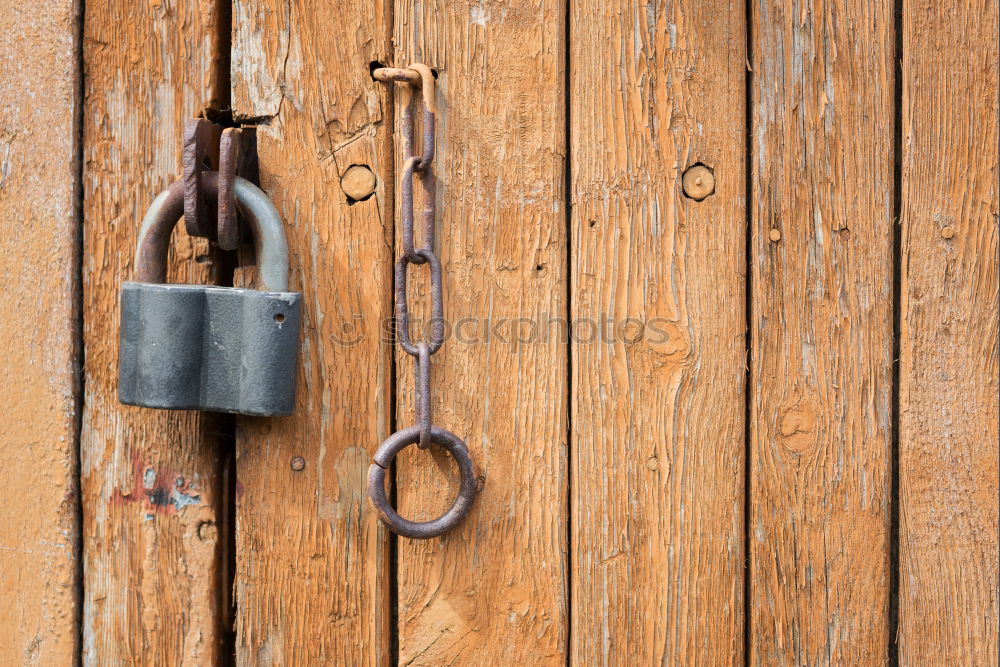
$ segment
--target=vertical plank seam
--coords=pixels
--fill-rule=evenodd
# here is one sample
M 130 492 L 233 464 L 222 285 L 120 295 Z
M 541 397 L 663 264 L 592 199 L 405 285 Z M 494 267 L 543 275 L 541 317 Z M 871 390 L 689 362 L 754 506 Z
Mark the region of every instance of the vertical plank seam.
M 389 664 L 399 665 L 399 536 L 390 530 L 382 529 L 389 540 L 389 552 L 387 557 L 389 562 L 389 629 Z M 396 345 L 392 345 L 389 354 L 389 433 L 394 433 L 398 430 L 396 403 L 399 398 L 396 392 L 396 374 L 397 368 Z M 389 501 L 393 507 L 399 507 L 399 497 L 396 491 L 396 460 L 393 459 L 389 472 Z M 394 187 L 389 203 L 389 215 L 393 225 L 392 244 L 392 258 L 396 258 L 396 192 Z M 396 151 L 395 128 L 391 128 L 388 133 L 393 137 L 392 148 L 389 152 L 389 171 L 395 181 L 396 175 Z M 396 92 L 390 92 L 391 108 L 388 114 L 395 124 L 396 104 Z M 393 316 L 395 317 L 396 307 L 393 303 Z
M 901 298 L 901 229 L 900 225 L 902 189 L 902 93 L 903 89 L 902 66 L 903 49 L 902 38 L 903 0 L 894 0 L 894 19 L 896 32 L 894 40 L 894 77 L 893 180 L 894 184 L 892 237 L 892 352 L 890 438 L 890 455 L 889 578 L 887 665 L 894 667 L 899 665 L 898 637 L 899 611 L 899 539 L 900 497 L 899 493 L 900 473 L 899 461 L 900 449 L 900 344 L 902 303 Z
M 387 284 L 387 297 L 391 305 L 390 316 L 395 319 L 395 303 L 393 292 L 395 283 L 394 268 L 397 249 L 396 242 L 396 225 L 397 169 L 398 165 L 395 136 L 396 104 L 396 85 L 389 84 L 386 91 L 389 110 L 383 116 L 390 143 L 388 154 L 389 170 L 391 177 L 390 197 L 386 198 L 384 214 L 391 224 L 393 232 L 390 236 L 390 260 L 388 268 L 391 274 Z M 388 626 L 387 630 L 389 643 L 388 658 L 390 665 L 399 665 L 400 638 L 399 627 L 399 538 L 394 532 L 382 529 L 388 540 L 387 566 Z M 398 398 L 397 375 L 398 369 L 397 344 L 389 344 L 388 372 L 389 394 L 387 410 L 389 433 L 398 431 Z M 395 50 L 393 46 L 395 31 L 395 1 L 387 0 L 383 4 L 385 12 L 385 58 L 391 61 L 395 59 Z M 396 461 L 395 457 L 388 472 L 390 505 L 398 508 Z M 385 66 L 385 63 L 371 63 L 370 71 L 374 82 L 374 68 Z
M 236 548 L 237 513 L 236 496 L 237 465 L 236 461 L 237 421 L 235 415 L 219 415 L 213 416 L 218 453 L 216 483 L 217 512 L 219 531 L 218 557 L 217 566 L 221 580 L 217 595 L 217 615 L 215 620 L 220 643 L 220 663 L 222 667 L 233 667 L 236 663 L 237 638 L 236 633 L 236 597 L 235 592 L 237 563 Z M 219 109 L 205 109 L 205 116 L 221 125 L 239 127 L 233 117 L 231 100 L 232 80 L 232 45 L 233 11 L 232 0 L 216 0 L 218 19 L 216 37 L 219 57 L 216 66 L 216 88 L 213 92 Z M 219 283 L 226 286 L 234 286 L 236 262 L 225 261 L 218 272 Z M 217 253 L 217 260 L 224 256 Z
M 396 85 L 389 84 L 387 94 L 389 112 L 384 115 L 388 124 L 387 130 L 391 144 L 388 157 L 392 183 L 391 196 L 387 200 L 386 218 L 391 221 L 393 232 L 389 241 L 391 250 L 389 269 L 392 274 L 387 284 L 388 298 L 392 304 L 390 313 L 392 318 L 396 318 L 395 303 L 393 293 L 395 282 L 394 269 L 397 250 L 396 237 L 396 218 L 397 176 L 398 166 L 395 131 L 396 109 Z M 399 629 L 399 538 L 394 532 L 381 528 L 389 541 L 387 557 L 388 561 L 389 649 L 389 664 L 399 665 L 400 636 Z M 389 433 L 395 433 L 398 429 L 398 384 L 397 380 L 398 364 L 398 345 L 389 345 L 389 400 L 388 411 Z M 397 478 L 397 458 L 394 458 L 388 474 L 390 504 L 398 509 Z M 395 2 L 389 0 L 386 4 L 386 35 L 394 36 Z M 386 55 L 394 60 L 395 53 L 391 40 Z
M 744 9 L 745 19 L 745 183 L 745 342 L 744 433 L 743 492 L 744 497 L 743 518 L 744 577 L 743 622 L 743 667 L 750 667 L 750 659 L 752 623 L 751 618 L 751 589 L 752 579 L 750 534 L 752 490 L 751 485 L 752 417 L 753 376 L 752 371 L 753 336 L 753 284 L 753 161 L 752 144 L 753 122 L 753 0 L 746 0 Z
M 215 92 L 215 97 L 219 106 L 219 112 L 227 118 L 229 124 L 239 126 L 233 122 L 232 105 L 232 40 L 233 18 L 233 0 L 218 0 L 218 31 L 217 36 L 219 57 L 216 66 L 216 74 L 217 88 Z
M 224 540 L 223 546 L 225 562 L 219 565 L 225 575 L 220 592 L 219 618 L 221 639 L 220 660 L 222 667 L 233 667 L 236 663 L 237 638 L 236 627 L 236 598 L 235 591 L 237 562 L 236 553 L 236 525 L 237 521 L 236 494 L 237 469 L 236 464 L 236 426 L 235 419 L 230 418 L 220 448 L 223 457 L 219 482 L 220 515 L 225 522 L 225 530 L 220 539 Z
M 566 219 L 566 313 L 568 322 L 572 322 L 573 294 L 572 254 L 573 236 L 572 158 L 573 150 L 571 123 L 572 59 L 571 42 L 572 0 L 566 0 L 564 8 L 564 154 L 564 208 Z M 566 415 L 566 489 L 565 493 L 566 531 L 566 558 L 564 573 L 566 619 L 565 650 L 567 667 L 573 665 L 572 648 L 573 616 L 573 466 L 573 340 L 567 327 L 566 346 L 567 350 Z
M 73 116 L 74 128 L 74 154 L 76 178 L 75 183 L 73 217 L 75 222 L 73 256 L 72 315 L 72 399 L 74 410 L 73 433 L 74 469 L 71 473 L 74 484 L 73 492 L 76 500 L 74 510 L 74 526 L 76 533 L 73 544 L 74 570 L 74 607 L 73 629 L 75 637 L 74 666 L 82 666 L 83 648 L 83 609 L 85 580 L 84 575 L 83 508 L 82 489 L 82 441 L 85 371 L 83 266 L 84 260 L 84 113 L 85 87 L 84 46 L 84 27 L 86 0 L 77 0 L 75 5 L 74 46 L 76 65 L 76 78 L 75 107 Z
M 397 250 L 396 239 L 396 208 L 398 163 L 395 138 L 396 102 L 396 85 L 389 85 L 387 93 L 389 112 L 384 115 L 390 143 L 388 158 L 391 177 L 391 196 L 387 199 L 385 215 L 391 223 L 393 232 L 390 236 L 390 260 L 388 268 L 391 274 L 387 284 L 387 297 L 391 303 L 390 316 L 395 319 L 395 302 L 393 294 L 395 282 L 394 269 Z M 399 538 L 394 532 L 383 529 L 388 541 L 388 622 L 389 648 L 388 655 L 390 664 L 399 666 L 400 662 L 399 601 Z M 389 387 L 388 416 L 389 434 L 398 431 L 398 346 L 392 343 L 389 347 Z M 385 35 L 388 43 L 385 54 L 388 59 L 394 59 L 395 53 L 393 46 L 395 31 L 395 1 L 387 0 L 384 4 L 386 15 Z M 389 474 L 389 494 L 392 506 L 398 508 L 397 479 L 397 465 L 394 457 Z

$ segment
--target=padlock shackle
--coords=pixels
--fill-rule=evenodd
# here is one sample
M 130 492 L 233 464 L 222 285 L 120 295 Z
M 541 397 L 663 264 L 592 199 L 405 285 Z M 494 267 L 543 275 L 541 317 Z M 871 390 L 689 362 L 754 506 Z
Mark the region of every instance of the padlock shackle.
M 288 246 L 280 216 L 270 199 L 262 190 L 246 179 L 237 176 L 234 181 L 235 198 L 254 239 L 259 269 L 258 273 L 262 289 L 267 291 L 284 292 L 288 291 Z M 166 279 L 166 258 L 172 231 L 184 213 L 184 181 L 177 181 L 157 196 L 147 211 L 140 226 L 136 250 L 135 281 L 147 283 L 164 283 Z M 218 173 L 205 171 L 202 175 L 202 185 L 209 193 L 218 193 Z

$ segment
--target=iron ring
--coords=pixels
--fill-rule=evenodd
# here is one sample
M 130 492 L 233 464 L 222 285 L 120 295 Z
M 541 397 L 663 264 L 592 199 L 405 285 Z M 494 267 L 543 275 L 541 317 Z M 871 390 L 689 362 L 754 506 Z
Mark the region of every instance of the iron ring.
M 375 453 L 368 477 L 368 493 L 371 504 L 387 527 L 398 535 L 415 539 L 426 539 L 439 536 L 450 530 L 462 520 L 470 510 L 477 492 L 477 485 L 474 464 L 466 446 L 460 438 L 449 431 L 435 426 L 431 428 L 431 441 L 445 448 L 452 456 L 459 468 L 461 478 L 459 492 L 451 507 L 441 516 L 430 521 L 418 522 L 402 518 L 391 505 L 386 495 L 384 483 L 386 470 L 399 452 L 420 440 L 420 425 L 415 425 L 394 433 L 383 442 Z

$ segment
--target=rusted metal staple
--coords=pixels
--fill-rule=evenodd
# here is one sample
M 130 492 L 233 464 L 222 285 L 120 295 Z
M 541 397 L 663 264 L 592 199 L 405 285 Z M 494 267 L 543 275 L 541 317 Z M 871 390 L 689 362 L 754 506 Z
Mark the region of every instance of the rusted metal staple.
M 184 213 L 186 231 L 192 236 L 209 238 L 223 250 L 236 250 L 241 242 L 240 225 L 238 220 L 234 186 L 236 176 L 240 176 L 259 186 L 259 174 L 256 141 L 256 130 L 252 128 L 223 128 L 205 119 L 196 118 L 186 121 L 184 131 L 183 167 Z M 210 189 L 205 186 L 205 176 L 217 173 L 217 186 Z

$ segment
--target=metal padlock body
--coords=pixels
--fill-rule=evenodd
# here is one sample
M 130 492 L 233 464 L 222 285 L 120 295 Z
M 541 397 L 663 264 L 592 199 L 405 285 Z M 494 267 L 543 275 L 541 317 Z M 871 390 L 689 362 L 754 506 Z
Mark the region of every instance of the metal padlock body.
M 258 415 L 290 415 L 294 407 L 296 362 L 298 355 L 301 298 L 299 294 L 195 285 L 148 284 L 131 282 L 123 284 L 121 296 L 122 315 L 119 398 L 122 403 L 165 409 L 190 409 Z
M 235 194 L 256 243 L 260 279 L 266 291 L 205 285 L 164 285 L 166 252 L 171 230 L 183 213 L 183 189 L 173 186 L 157 197 L 144 218 L 137 245 L 136 280 L 122 285 L 119 372 L 119 400 L 125 404 L 164 409 L 189 409 L 266 416 L 289 415 L 294 409 L 296 375 L 301 321 L 301 294 L 287 291 L 287 245 L 279 216 L 267 196 L 254 185 L 238 177 Z

